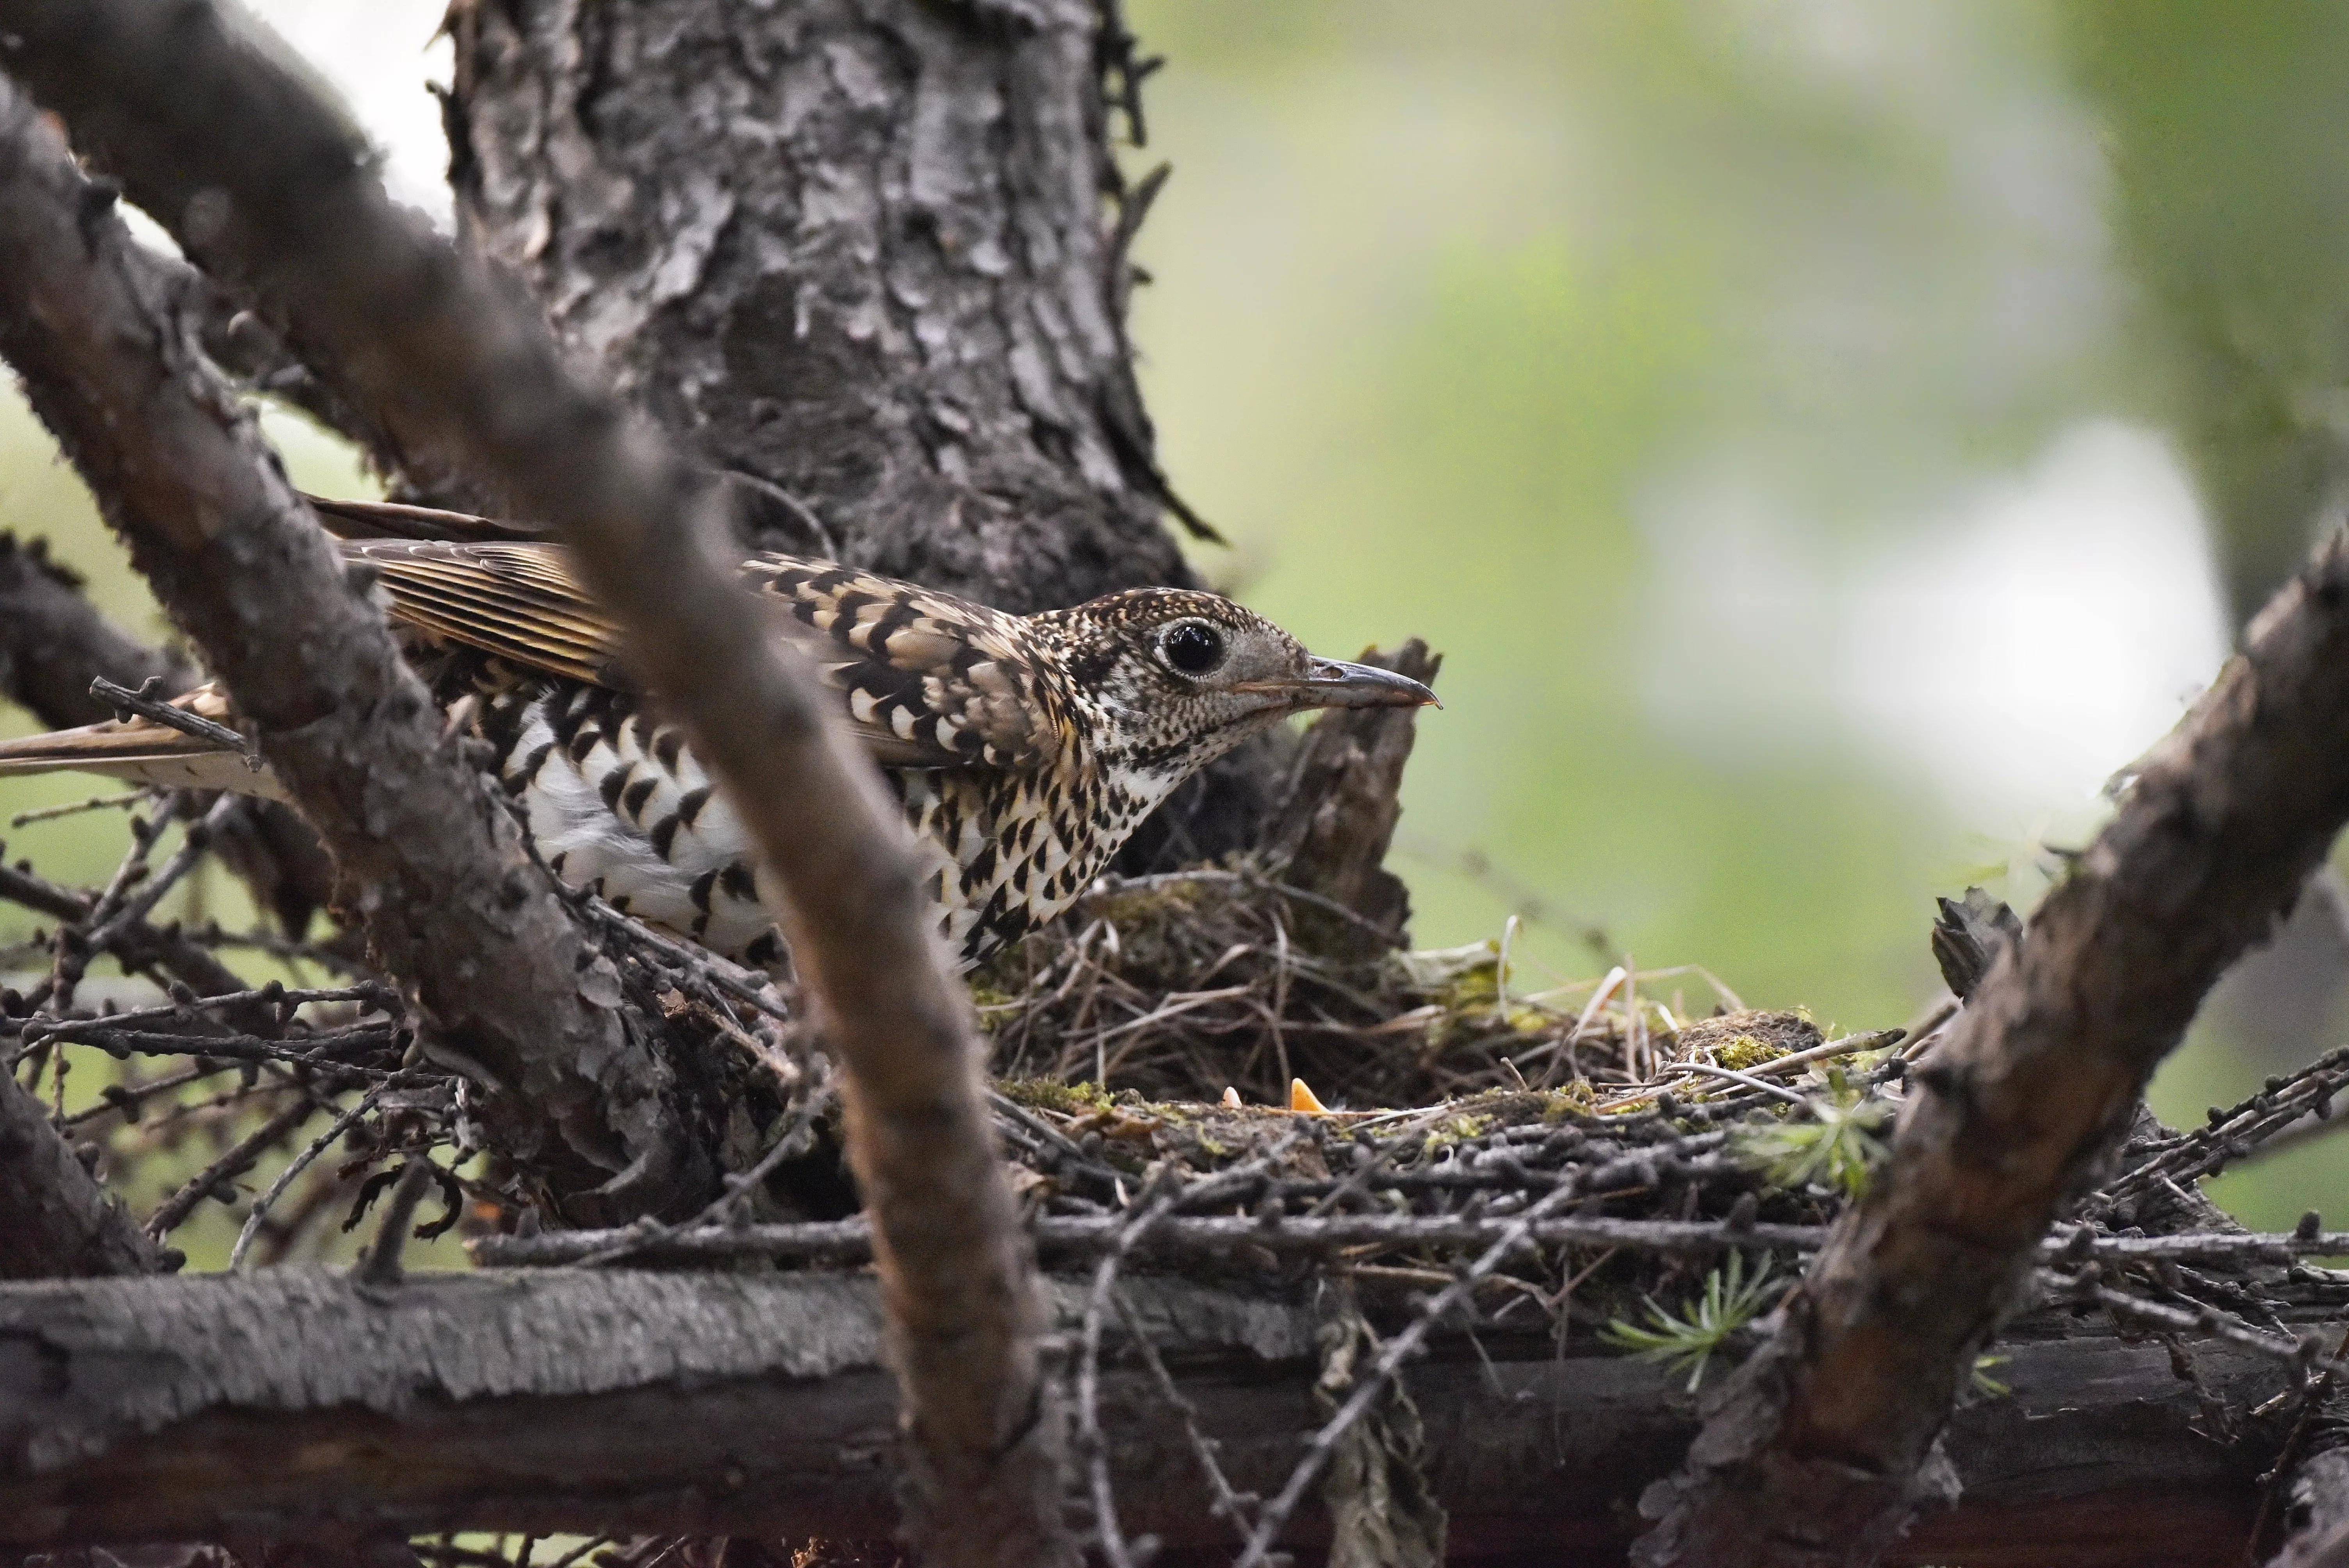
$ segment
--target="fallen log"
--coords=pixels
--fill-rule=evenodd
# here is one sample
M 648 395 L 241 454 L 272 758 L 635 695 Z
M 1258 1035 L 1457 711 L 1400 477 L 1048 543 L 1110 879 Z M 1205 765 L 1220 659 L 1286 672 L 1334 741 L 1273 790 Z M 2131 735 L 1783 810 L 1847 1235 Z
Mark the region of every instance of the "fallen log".
M 878 1296 L 866 1275 L 486 1270 L 371 1286 L 340 1272 L 293 1268 L 245 1275 L 0 1285 L 0 1544 L 20 1550 L 137 1541 L 451 1529 L 885 1538 L 895 1526 L 896 1389 L 882 1366 Z M 2162 1344 L 2124 1342 L 2098 1323 L 2044 1312 L 2019 1324 L 1993 1373 L 2009 1390 L 1961 1409 L 1950 1440 L 1965 1491 L 1956 1509 L 1920 1521 L 1899 1560 L 1999 1564 L 2214 1564 L 2237 1562 L 2290 1411 L 2214 1434 L 2209 1410 L 2253 1410 L 2292 1385 L 2290 1365 L 2216 1341 L 2192 1345 L 2184 1381 Z M 1698 1418 L 1680 1378 L 1634 1358 L 1556 1352 L 1547 1336 L 1489 1331 L 1446 1340 L 1403 1378 L 1427 1429 L 1428 1478 L 1451 1517 L 1454 1562 L 1619 1563 L 1640 1490 L 1677 1464 Z M 1273 1490 L 1323 1416 L 1314 1402 L 1316 1310 L 1307 1303 L 1136 1276 L 1129 1295 L 1237 1489 Z M 1118 1358 L 1102 1377 L 1102 1417 L 1128 1528 L 1214 1561 L 1232 1547 L 1184 1436 L 1149 1377 Z M 1328 1521 L 1309 1507 L 1290 1532 L 1309 1555 Z M 1053 1286 L 1062 1326 L 1082 1310 L 1080 1286 Z

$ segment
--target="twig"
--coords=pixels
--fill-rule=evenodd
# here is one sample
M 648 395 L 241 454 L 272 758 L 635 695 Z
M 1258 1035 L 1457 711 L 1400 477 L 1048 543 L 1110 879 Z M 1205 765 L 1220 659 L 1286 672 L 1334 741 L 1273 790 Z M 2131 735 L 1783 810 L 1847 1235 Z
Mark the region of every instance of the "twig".
M 389 1022 L 360 1025 L 279 1042 L 258 1038 L 109 1028 L 104 1019 L 66 1021 L 72 1026 L 26 1032 L 27 1040 L 90 1045 L 115 1054 L 203 1057 L 248 1062 L 280 1062 L 327 1067 L 337 1070 L 387 1077 L 393 1069 L 348 1062 L 333 1054 L 359 1047 L 388 1048 L 396 1038 L 396 1026 Z
M 876 1227 L 900 1385 L 914 1418 L 913 1533 L 941 1562 L 1075 1561 L 1057 1509 L 1057 1422 L 1038 1419 L 1041 1315 L 1014 1200 L 990 1139 L 969 1008 L 941 966 L 918 857 L 902 815 L 802 657 L 775 639 L 770 613 L 739 580 L 730 549 L 731 500 L 616 398 L 575 377 L 536 310 L 525 310 L 419 217 L 391 201 L 365 139 L 303 78 L 211 7 L 159 11 L 140 0 L 4 0 L 0 19 L 15 40 L 8 67 L 72 126 L 77 143 L 122 178 L 133 201 L 163 217 L 196 264 L 237 276 L 277 327 L 347 374 L 350 400 L 410 449 L 444 452 L 574 545 L 584 585 L 625 630 L 628 664 L 683 726 L 784 892 L 781 923 L 844 1072 L 850 1155 Z M 610 1066 L 573 1113 L 641 1115 L 622 1139 L 644 1170 L 664 1176 L 678 1160 L 664 1079 L 615 1094 Z M 600 1016 L 601 1041 L 567 1041 L 562 1063 L 653 1061 Z M 530 974 L 585 955 L 573 940 L 528 958 Z M 477 972 L 500 967 L 473 932 L 468 958 Z M 234 222 L 194 222 L 226 201 Z
M 661 1247 L 678 1236 L 716 1225 L 740 1200 L 757 1189 L 784 1161 L 802 1157 L 814 1146 L 817 1123 L 834 1105 L 837 1097 L 828 1082 L 812 1085 L 791 1109 L 786 1123 L 760 1160 L 750 1170 L 725 1179 L 725 1191 L 691 1220 L 672 1228 L 640 1221 L 625 1233 L 629 1238 L 576 1258 L 581 1266 L 600 1266 Z
M 202 717 L 162 699 L 163 679 L 160 676 L 150 676 L 136 692 L 102 676 L 91 680 L 90 695 L 115 708 L 117 719 L 126 721 L 133 715 L 200 739 L 203 739 L 243 757 L 250 768 L 257 771 L 262 762 L 248 738 L 233 728 Z
M 1727 1567 L 1878 1554 L 1898 1537 L 1921 1502 L 1946 1495 L 1951 1474 L 1933 1447 L 1982 1345 L 2026 1285 L 2045 1230 L 2121 1130 L 2151 1073 L 2178 1040 L 2208 989 L 2300 891 L 2349 815 L 2349 538 L 2336 531 L 2253 624 L 2243 651 L 2139 769 L 2114 818 L 2035 911 L 2019 948 L 2005 945 L 1938 1046 L 1915 1067 L 1889 1157 L 1780 1311 L 1772 1337 L 1724 1387 L 1682 1475 L 1655 1496 L 1657 1524 L 1633 1551 L 1640 1568 L 1698 1562 Z
M 1189 1445 L 1214 1497 L 1213 1513 L 1230 1522 L 1244 1545 L 1251 1527 L 1247 1501 L 1233 1488 L 1218 1460 L 1216 1443 L 1201 1430 L 1196 1405 L 1181 1392 L 1125 1291 L 1121 1288 L 1112 1294 L 1122 1321 L 1166 1403 L 1176 1411 Z
M 190 872 L 209 850 L 211 837 L 239 805 L 235 797 L 223 794 L 210 807 L 203 817 L 187 826 L 181 845 L 159 871 L 147 877 L 83 941 L 92 952 L 110 952 L 132 926 L 143 923 L 157 903 Z
M 368 1254 L 357 1272 L 361 1284 L 385 1288 L 398 1284 L 402 1276 L 401 1258 L 416 1210 L 435 1177 L 431 1161 L 419 1154 L 403 1167 Z
M 249 1170 L 263 1153 L 315 1115 L 317 1106 L 309 1087 L 288 1083 L 295 1097 L 294 1103 L 285 1107 L 186 1183 L 150 1215 L 144 1227 L 150 1236 L 160 1240 L 182 1222 L 218 1185 Z
M 394 1084 L 388 1079 L 369 1088 L 357 1103 L 336 1119 L 335 1122 L 286 1166 L 252 1209 L 235 1242 L 227 1266 L 230 1272 L 239 1271 L 271 1208 L 305 1168 L 372 1110 Z
M 1807 1099 L 1803 1095 L 1744 1072 L 1692 1059 L 1671 1064 L 1673 1071 L 1695 1073 L 1733 1082 L 1799 1107 L 1807 1106 Z
M 202 212 L 300 135 L 286 113 L 238 118 L 222 77 L 278 71 L 283 56 L 231 43 L 210 10 L 48 6 L 41 0 L 0 3 L 11 83 L 0 91 L 0 353 L 5 353 L 170 613 L 223 679 L 272 770 L 333 851 L 341 876 L 378 894 L 363 903 L 374 949 L 454 1047 L 518 1090 L 512 1105 L 543 1129 L 545 1182 L 596 1216 L 668 1201 L 696 1175 L 663 1111 L 668 1081 L 647 1045 L 584 995 L 581 976 L 595 956 L 519 851 L 520 831 L 442 734 L 440 713 L 250 423 L 241 403 L 193 342 L 172 275 L 137 243 L 21 84 L 42 80 L 74 101 L 47 105 L 76 122 L 77 150 L 98 161 L 135 149 L 114 133 L 129 122 L 165 126 L 201 97 L 213 107 L 162 142 L 129 183 L 183 178 L 208 145 L 238 165 L 154 207 L 183 220 L 198 187 Z M 373 161 L 354 148 L 347 160 L 297 154 L 295 173 L 264 175 L 261 203 L 235 195 L 238 235 L 270 200 L 301 203 L 318 170 L 343 168 L 370 179 Z M 636 1181 L 608 1189 L 612 1170 L 634 1163 Z M 140 90 L 162 98 L 108 118 Z M 115 905 L 102 897 L 88 923 L 102 928 Z M 287 76 L 289 106 L 311 91 Z
M 754 983 L 736 965 L 706 950 L 690 947 L 661 935 L 643 922 L 615 908 L 600 897 L 584 893 L 577 896 L 578 904 L 607 926 L 661 956 L 678 969 L 698 977 L 711 986 L 777 1021 L 790 1023 L 797 1021 L 793 1014 L 776 995 Z
M 19 812 L 10 818 L 10 827 L 16 829 L 94 810 L 133 808 L 152 799 L 154 791 L 144 788 L 115 795 L 90 798 L 78 802 L 62 804 Z
M 2290 1488 L 2294 1469 L 2299 1463 L 2313 1422 L 2318 1418 L 2349 1360 L 2349 1328 L 2339 1336 L 2334 1348 L 2302 1394 L 2292 1425 L 2276 1458 L 2261 1496 L 2260 1506 L 2245 1544 L 2245 1568 L 2251 1568 L 2266 1536 L 2279 1500 Z
M 1330 1254 L 1349 1247 L 1468 1249 L 1486 1247 L 1527 1224 L 1524 1216 L 1394 1215 L 1373 1213 L 1308 1218 L 1166 1214 L 1129 1245 L 1144 1253 L 1218 1255 L 1257 1248 L 1276 1253 Z M 476 1262 L 485 1266 L 546 1266 L 585 1263 L 606 1248 L 626 1245 L 638 1256 L 674 1262 L 761 1258 L 848 1263 L 871 1257 L 871 1232 L 864 1218 L 833 1222 L 691 1229 L 655 1237 L 639 1229 L 551 1233 L 533 1237 L 483 1236 L 471 1243 Z M 1550 1199 L 1578 1189 L 1568 1182 L 1525 1212 L 1537 1214 L 1526 1233 L 1536 1244 L 1618 1246 L 1667 1253 L 1700 1254 L 1733 1248 L 1816 1249 L 1826 1236 L 1826 1227 L 1766 1224 L 1734 1227 L 1729 1221 L 1691 1222 L 1554 1215 Z M 1029 1222 L 1038 1248 L 1050 1253 L 1097 1255 L 1116 1246 L 1127 1216 L 1041 1215 Z
M 1314 1435 L 1281 1490 L 1261 1513 L 1234 1568 L 1257 1568 L 1264 1563 L 1281 1529 L 1329 1460 L 1343 1433 L 1367 1412 L 1404 1361 L 1414 1353 L 1435 1324 L 1469 1300 L 1476 1284 L 1521 1247 L 1532 1244 L 1536 1222 L 1577 1195 L 1575 1184 L 1564 1183 L 1504 1226 L 1503 1234 L 1483 1252 L 1453 1284 L 1432 1297 L 1403 1329 L 1387 1340 L 1371 1367 L 1334 1415 Z
M 1275 1169 L 1305 1135 L 1293 1130 L 1260 1157 L 1185 1187 L 1176 1181 L 1173 1165 L 1162 1163 L 1130 1212 L 1122 1216 L 1096 1267 L 1082 1321 L 1077 1397 L 1080 1442 L 1086 1458 L 1097 1538 L 1112 1568 L 1133 1568 L 1133 1559 L 1119 1527 L 1109 1476 L 1109 1452 L 1099 1424 L 1098 1390 L 1101 1335 L 1119 1270 L 1127 1256 L 1179 1205 L 1212 1202 L 1251 1185 L 1265 1171 Z
M 2055 1296 L 2093 1301 L 2113 1314 L 2179 1334 L 2197 1333 L 2222 1339 L 2271 1358 L 2305 1367 L 2309 1349 L 2302 1341 L 2281 1337 L 2245 1327 L 2215 1308 L 2190 1311 L 2154 1302 L 2090 1279 L 2075 1279 L 2053 1273 L 2047 1276 L 2046 1290 Z

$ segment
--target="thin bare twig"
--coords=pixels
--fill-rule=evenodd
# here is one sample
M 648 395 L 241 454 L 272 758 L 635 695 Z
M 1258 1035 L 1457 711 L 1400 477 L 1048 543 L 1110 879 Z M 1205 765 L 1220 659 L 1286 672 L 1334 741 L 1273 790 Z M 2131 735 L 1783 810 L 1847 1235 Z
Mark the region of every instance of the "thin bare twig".
M 99 676 L 90 682 L 89 696 L 110 706 L 119 720 L 136 716 L 243 755 L 249 766 L 258 770 L 261 761 L 246 737 L 234 729 L 163 700 L 164 680 L 160 676 L 150 676 L 135 691 Z
M 252 1243 L 255 1240 L 270 1211 L 302 1171 L 375 1109 L 394 1083 L 388 1079 L 369 1088 L 354 1106 L 346 1111 L 281 1171 L 276 1179 L 254 1205 L 233 1245 L 227 1267 L 232 1272 L 240 1271 Z

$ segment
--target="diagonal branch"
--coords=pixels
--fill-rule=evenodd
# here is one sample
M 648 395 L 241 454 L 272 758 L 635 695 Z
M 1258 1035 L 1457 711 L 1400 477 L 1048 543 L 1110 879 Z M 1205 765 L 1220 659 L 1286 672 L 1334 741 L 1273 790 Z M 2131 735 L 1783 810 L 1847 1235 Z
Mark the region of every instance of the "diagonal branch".
M 972 1016 L 929 930 L 920 861 L 873 768 L 856 757 L 812 683 L 721 557 L 725 501 L 612 399 L 568 376 L 542 322 L 388 198 L 356 131 L 264 46 L 231 29 L 209 4 L 5 0 L 0 16 L 15 47 L 1 56 L 207 271 L 234 278 L 283 320 L 289 343 L 319 346 L 351 376 L 355 398 L 413 449 L 452 455 L 578 546 L 587 583 L 626 628 L 634 665 L 688 728 L 783 884 L 786 934 L 846 1071 L 851 1152 L 870 1212 L 916 1451 L 916 1530 L 939 1562 L 1026 1563 L 1072 1560 L 1061 1520 L 1058 1430 L 1043 1392 L 1032 1264 L 988 1128 Z
M 336 555 L 235 401 L 195 346 L 167 274 L 157 272 L 28 98 L 0 83 L 0 347 L 167 607 L 228 684 L 267 758 L 335 851 L 345 898 L 363 919 L 382 965 L 409 987 L 436 1032 L 516 1094 L 503 1097 L 523 1141 L 560 1154 L 559 1127 L 571 1147 L 569 1188 L 580 1195 L 631 1164 L 656 1187 L 667 1176 L 657 1067 L 610 1011 L 582 997 L 581 973 L 600 963 L 571 925 L 546 876 L 525 861 L 516 830 L 443 734 L 438 716 L 371 603 L 347 583 Z M 626 1199 L 582 1203 L 590 1212 L 626 1213 Z
M 2018 1298 L 2042 1234 L 2129 1124 L 2147 1078 L 2182 1036 L 2208 988 L 2287 911 L 2349 815 L 2349 535 L 2335 534 L 2250 629 L 2245 650 L 2142 767 L 2116 817 L 2034 914 L 2020 949 L 2007 944 L 1940 1047 L 1916 1068 L 1889 1167 L 1841 1222 L 1783 1313 L 1776 1335 L 1723 1390 L 1679 1479 L 1642 1501 L 1658 1524 L 1640 1544 L 1641 1563 L 1809 1564 L 1872 1563 L 1905 1528 L 1920 1501 L 1947 1494 L 1954 1481 L 1936 1442 L 1978 1352 Z
M 50 1123 L 43 1104 L 8 1072 L 0 1069 L 0 1232 L 8 1241 L 0 1250 L 0 1279 L 83 1277 L 156 1272 L 167 1266 L 166 1253 L 106 1191 Z
M 80 579 L 47 556 L 47 541 L 37 538 L 20 544 L 13 534 L 0 534 L 0 695 L 29 710 L 47 727 L 64 727 L 97 722 L 110 717 L 109 707 L 88 692 L 92 677 L 103 677 L 133 688 L 159 676 L 175 692 L 191 683 L 192 674 L 182 662 L 162 650 L 142 645 L 107 621 L 80 592 Z
M 0 534 L 0 694 L 32 712 L 46 727 L 62 728 L 103 720 L 110 709 L 89 693 L 94 676 L 133 689 L 158 676 L 171 696 L 195 684 L 199 675 L 176 652 L 147 645 L 113 625 L 81 594 L 79 578 L 47 555 L 47 541 L 36 536 L 22 545 L 11 535 Z M 331 896 L 331 868 L 314 834 L 286 808 L 274 801 L 248 800 L 219 825 L 212 841 L 222 858 L 289 931 L 297 935 Z

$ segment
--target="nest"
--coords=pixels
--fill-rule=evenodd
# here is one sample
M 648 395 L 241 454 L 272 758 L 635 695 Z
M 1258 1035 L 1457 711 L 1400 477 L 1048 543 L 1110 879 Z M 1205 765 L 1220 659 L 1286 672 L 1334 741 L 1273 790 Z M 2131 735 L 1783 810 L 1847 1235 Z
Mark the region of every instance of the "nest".
M 1656 1359 L 1693 1390 L 1748 1348 L 1838 1213 L 1874 1177 L 1914 1058 L 1930 1047 L 1954 1001 L 1903 1028 L 1827 1038 L 1803 1013 L 1750 1010 L 1703 971 L 1629 972 L 1521 995 L 1500 943 L 1412 952 L 1346 903 L 1296 882 L 1296 864 L 1247 861 L 1102 885 L 1063 923 L 999 959 L 973 986 L 998 1072 L 994 1120 L 1043 1266 L 1090 1279 L 1073 1379 L 1081 1446 L 1099 1453 L 1098 1368 L 1133 1357 L 1180 1400 L 1119 1286 L 1128 1275 L 1161 1271 L 1319 1315 L 1328 1387 L 1348 1390 L 1278 1499 L 1229 1505 L 1268 1543 L 1327 1454 L 1404 1451 L 1408 1402 L 1366 1416 L 1405 1360 L 1438 1332 Z M 151 1234 L 255 1262 L 341 1257 L 453 1233 L 487 1265 L 861 1269 L 870 1259 L 831 1070 L 788 992 L 583 898 L 631 1010 L 660 1026 L 687 1107 L 732 1171 L 718 1199 L 681 1221 L 539 1233 L 544 1176 L 495 1137 L 492 1106 L 433 1055 L 423 1022 L 337 945 L 149 924 L 153 892 L 201 861 L 185 849 L 150 871 L 160 834 L 144 824 L 108 888 L 64 890 L 20 870 L 0 872 L 0 893 L 57 921 L 17 954 L 25 986 L 0 991 L 0 1052 L 91 1164 L 149 1209 Z M 2321 1123 L 2349 1076 L 2341 1050 L 2179 1134 L 2145 1119 L 2110 1179 L 2041 1254 L 2040 1297 L 2107 1314 L 2130 1334 L 2220 1336 L 2309 1372 L 2317 1346 L 2282 1315 L 2349 1304 L 2349 1279 L 2312 1261 L 2349 1248 L 2313 1215 L 2290 1236 L 2253 1236 L 2225 1225 L 2190 1183 Z M 2013 934 L 1996 909 L 1953 905 L 1939 944 L 1961 990 Z M 339 972 L 343 984 L 243 986 L 218 955 L 257 947 L 278 962 Z M 88 980 L 102 953 L 144 994 Z M 1213 1449 L 1192 1433 L 1198 1464 L 1221 1485 Z M 1418 1472 L 1378 1460 L 1390 1489 Z
M 999 1077 L 1129 1088 L 1152 1100 L 1221 1100 L 1229 1090 L 1246 1103 L 1286 1106 L 1299 1079 L 1326 1103 L 1367 1108 L 1423 1106 L 1492 1090 L 1562 1090 L 1592 1106 L 1612 1104 L 1668 1068 L 1675 1078 L 1699 1075 L 1699 1064 L 1739 1068 L 1822 1041 L 1806 1016 L 1750 1012 L 1727 987 L 1694 965 L 1639 974 L 1619 967 L 1603 978 L 1519 994 L 1497 941 L 1432 951 L 1331 939 L 1353 934 L 1350 911 L 1288 883 L 1259 863 L 1241 859 L 1228 865 L 1107 883 L 1087 896 L 1061 923 L 1010 950 L 973 978 L 972 991 Z M 1703 986 L 1706 1012 L 1690 1016 L 1682 990 L 1692 979 Z

